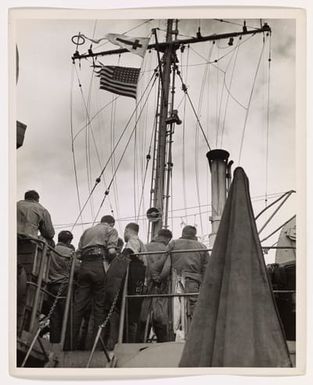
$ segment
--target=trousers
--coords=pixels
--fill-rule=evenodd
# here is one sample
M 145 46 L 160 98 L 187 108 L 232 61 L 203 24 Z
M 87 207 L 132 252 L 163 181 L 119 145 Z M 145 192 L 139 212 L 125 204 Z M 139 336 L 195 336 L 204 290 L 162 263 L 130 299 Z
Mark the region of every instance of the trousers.
M 17 333 L 19 336 L 23 328 L 28 326 L 27 324 L 27 320 L 25 316 L 25 309 L 27 300 L 28 288 L 27 281 L 32 281 L 32 272 L 35 252 L 36 250 L 36 245 L 30 241 L 18 239 L 17 242 L 17 299 L 16 297 L 17 305 Z
M 66 298 L 59 298 L 53 311 L 50 317 L 50 343 L 60 343 L 64 312 L 65 308 Z M 65 297 L 67 292 L 68 286 L 67 284 L 63 284 L 62 289 L 61 287 L 62 283 L 49 283 L 47 287 L 48 291 L 56 297 L 60 289 L 60 296 Z M 49 310 L 53 305 L 55 301 L 55 297 L 51 297 L 49 300 Z
M 79 336 L 82 320 L 85 314 L 89 309 L 91 302 L 93 305 L 93 318 L 94 322 L 92 336 L 93 340 L 95 337 L 99 326 L 104 320 L 105 312 L 104 308 L 105 302 L 105 289 L 106 275 L 104 270 L 102 258 L 96 257 L 94 259 L 89 257 L 88 259 L 82 261 L 78 274 L 77 289 L 75 295 L 74 303 L 73 336 L 74 348 L 77 349 L 79 344 Z

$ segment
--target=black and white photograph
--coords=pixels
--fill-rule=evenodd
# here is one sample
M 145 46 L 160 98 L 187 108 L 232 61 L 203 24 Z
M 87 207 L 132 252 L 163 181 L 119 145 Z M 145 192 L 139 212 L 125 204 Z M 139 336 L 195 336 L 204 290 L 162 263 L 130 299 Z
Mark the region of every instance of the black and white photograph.
M 304 366 L 303 322 L 299 315 L 299 287 L 303 294 L 305 256 L 298 252 L 299 231 L 303 233 L 303 219 L 298 226 L 299 202 L 304 201 L 303 182 L 299 184 L 299 166 L 304 167 L 297 155 L 304 141 L 305 127 L 299 124 L 299 61 L 304 60 L 301 39 L 304 35 L 303 12 L 298 10 L 250 12 L 198 11 L 141 12 L 29 10 L 10 10 L 10 50 L 13 67 L 11 113 L 15 134 L 11 142 L 14 173 L 12 235 L 15 257 L 11 265 L 12 297 L 10 359 L 12 372 L 34 367 L 54 373 L 59 369 L 98 368 L 103 376 L 118 369 L 171 369 L 178 373 L 191 368 L 204 369 L 255 370 L 260 374 L 283 369 L 285 374 L 293 374 Z

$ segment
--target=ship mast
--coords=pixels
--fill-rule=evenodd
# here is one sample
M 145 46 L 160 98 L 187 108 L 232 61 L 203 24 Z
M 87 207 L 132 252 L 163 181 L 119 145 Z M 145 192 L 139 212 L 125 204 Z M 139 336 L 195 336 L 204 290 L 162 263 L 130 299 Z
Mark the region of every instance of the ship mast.
M 172 42 L 173 28 L 173 20 L 171 19 L 167 21 L 166 46 L 162 59 L 162 65 L 159 60 L 159 68 L 161 81 L 160 104 L 160 110 L 158 131 L 156 137 L 157 141 L 155 144 L 156 158 L 155 176 L 153 179 L 153 184 L 151 193 L 153 206 L 159 214 L 155 221 L 152 222 L 151 238 L 154 238 L 163 225 L 167 228 L 168 214 L 168 209 L 169 189 L 171 166 L 169 161 L 166 166 L 166 156 L 171 157 L 171 139 L 167 141 L 168 132 L 167 131 L 167 122 L 169 106 L 169 97 L 171 78 L 171 69 L 176 57 L 174 46 L 170 44 Z M 173 96 L 172 98 L 171 105 L 173 110 Z
M 174 129 L 174 125 L 181 123 L 178 117 L 177 113 L 174 109 L 175 77 L 177 70 L 177 61 L 176 50 L 183 46 L 195 43 L 221 40 L 222 39 L 230 39 L 232 42 L 234 37 L 241 37 L 247 35 L 254 35 L 260 33 L 272 33 L 270 28 L 266 22 L 260 28 L 249 30 L 244 23 L 242 31 L 204 36 L 202 36 L 200 30 L 195 37 L 184 39 L 177 39 L 178 33 L 178 20 L 175 20 L 175 28 L 173 29 L 173 19 L 168 19 L 167 24 L 166 42 L 158 42 L 156 29 L 153 30 L 155 38 L 155 43 L 148 45 L 148 49 L 155 49 L 158 56 L 160 83 L 161 89 L 159 95 L 159 111 L 157 115 L 158 123 L 155 137 L 154 150 L 154 169 L 152 170 L 151 197 L 150 201 L 153 206 L 147 212 L 148 218 L 152 225 L 150 238 L 153 239 L 161 227 L 168 227 L 168 218 L 170 191 L 170 186 L 173 166 L 171 153 Z M 227 151 L 216 149 L 207 154 L 212 174 L 212 205 L 215 209 L 211 219 L 213 229 L 210 243 L 213 244 L 226 198 L 227 189 L 226 185 L 230 167 L 227 163 L 228 155 Z M 120 54 L 129 51 L 123 48 L 93 53 L 90 48 L 87 54 L 80 54 L 77 49 L 72 57 L 72 61 L 101 56 Z M 77 48 L 79 40 L 82 35 L 76 35 L 77 41 Z M 183 84 L 183 89 L 187 90 L 187 86 Z M 170 92 L 172 93 L 171 100 L 169 96 Z M 160 53 L 164 54 L 160 59 Z

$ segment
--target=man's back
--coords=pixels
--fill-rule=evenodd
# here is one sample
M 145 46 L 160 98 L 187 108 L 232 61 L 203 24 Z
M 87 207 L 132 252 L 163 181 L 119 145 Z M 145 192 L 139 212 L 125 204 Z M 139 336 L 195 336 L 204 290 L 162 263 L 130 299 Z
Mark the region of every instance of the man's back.
M 22 200 L 17 203 L 17 234 L 29 235 L 33 237 L 37 237 L 39 230 L 42 236 L 48 239 L 52 239 L 55 233 L 51 220 L 50 215 L 46 209 L 38 202 L 31 200 Z
M 79 249 L 82 250 L 89 247 L 94 246 L 102 246 L 108 248 L 112 247 L 116 247 L 118 238 L 118 234 L 116 230 L 112 227 L 106 223 L 100 223 L 86 230 L 81 237 L 79 244 Z
M 58 253 L 52 252 L 51 255 L 51 259 L 49 271 L 49 282 L 67 282 L 69 278 L 69 272 L 70 268 L 71 258 L 75 250 L 71 245 L 67 245 L 61 242 L 59 242 L 55 247 L 55 251 Z
M 193 273 L 202 275 L 204 272 L 208 257 L 207 251 L 205 250 L 205 246 L 200 242 L 196 240 L 190 239 L 180 238 L 171 242 L 168 247 L 168 251 L 185 250 L 189 250 L 181 253 L 173 253 L 171 258 L 172 260 L 172 268 L 176 270 L 179 275 L 183 272 Z M 191 250 L 204 249 L 203 251 L 193 251 Z
M 147 276 L 148 280 L 155 277 L 160 275 L 166 259 L 167 258 L 167 254 L 165 253 L 166 249 L 166 245 L 164 243 L 157 241 L 151 241 L 150 243 L 146 244 L 146 250 L 149 252 L 155 252 L 160 251 L 160 253 L 153 254 L 149 254 L 146 256 L 147 260 Z

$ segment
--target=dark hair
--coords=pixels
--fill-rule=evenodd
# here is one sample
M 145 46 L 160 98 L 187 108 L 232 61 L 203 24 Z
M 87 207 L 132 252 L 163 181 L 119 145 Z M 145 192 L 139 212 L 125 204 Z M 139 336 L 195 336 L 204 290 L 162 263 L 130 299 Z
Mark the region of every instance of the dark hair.
M 105 223 L 114 225 L 115 224 L 115 220 L 113 216 L 109 215 L 106 215 L 101 218 L 101 223 Z
M 139 230 L 139 225 L 137 223 L 131 222 L 126 225 L 126 229 L 130 229 L 134 231 L 138 234 Z
M 187 237 L 191 239 L 196 239 L 196 235 L 197 231 L 196 227 L 190 225 L 186 225 L 183 229 L 182 231 L 182 235 L 183 237 Z
M 24 198 L 26 200 L 32 200 L 39 201 L 40 196 L 39 195 L 35 190 L 30 190 L 26 192 L 25 191 Z
M 58 242 L 65 242 L 63 243 L 71 242 L 73 238 L 73 234 L 69 231 L 61 231 L 58 235 Z
M 171 239 L 173 236 L 171 231 L 167 229 L 160 229 L 158 232 L 158 236 L 161 237 L 163 237 Z

